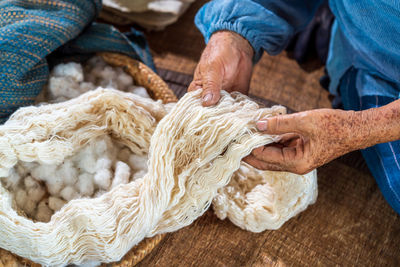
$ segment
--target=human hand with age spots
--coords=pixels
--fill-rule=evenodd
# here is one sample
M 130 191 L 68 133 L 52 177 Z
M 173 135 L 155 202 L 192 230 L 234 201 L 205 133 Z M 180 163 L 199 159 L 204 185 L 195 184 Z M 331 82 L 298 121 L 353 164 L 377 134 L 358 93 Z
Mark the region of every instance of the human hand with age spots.
M 256 123 L 258 129 L 266 134 L 279 135 L 280 139 L 278 142 L 254 149 L 251 154 L 243 160 L 259 169 L 278 171 L 286 171 L 300 174 L 304 174 L 338 157 L 351 151 L 368 147 L 376 144 L 400 139 L 400 100 L 380 108 L 374 108 L 358 112 L 328 109 L 320 109 L 262 119 Z
M 194 79 L 190 85 L 188 91 L 203 89 L 202 96 L 202 102 L 203 106 L 209 106 L 214 105 L 220 100 L 220 90 L 224 90 L 229 92 L 236 91 L 247 94 L 249 89 L 249 85 L 253 67 L 252 63 L 252 59 L 254 52 L 249 42 L 238 34 L 230 31 L 218 31 L 212 35 L 205 49 L 195 70 Z

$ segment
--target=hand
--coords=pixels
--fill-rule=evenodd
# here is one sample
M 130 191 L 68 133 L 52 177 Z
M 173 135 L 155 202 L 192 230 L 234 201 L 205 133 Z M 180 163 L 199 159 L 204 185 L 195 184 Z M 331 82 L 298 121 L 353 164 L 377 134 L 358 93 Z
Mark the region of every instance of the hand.
M 202 99 L 203 106 L 215 105 L 220 100 L 220 90 L 225 90 L 229 92 L 236 91 L 246 94 L 248 93 L 249 85 L 252 72 L 252 59 L 254 51 L 248 41 L 236 33 L 228 31 L 219 31 L 212 35 L 205 49 L 195 70 L 194 78 L 187 91 L 191 91 L 203 88 Z
M 265 134 L 276 135 L 280 135 L 280 141 L 275 143 L 254 149 L 251 154 L 243 160 L 259 169 L 278 171 L 286 171 L 300 174 L 304 174 L 350 151 L 368 146 L 370 141 L 363 125 L 360 112 L 326 109 L 319 109 L 287 115 L 282 115 L 261 120 L 257 122 L 257 128 Z

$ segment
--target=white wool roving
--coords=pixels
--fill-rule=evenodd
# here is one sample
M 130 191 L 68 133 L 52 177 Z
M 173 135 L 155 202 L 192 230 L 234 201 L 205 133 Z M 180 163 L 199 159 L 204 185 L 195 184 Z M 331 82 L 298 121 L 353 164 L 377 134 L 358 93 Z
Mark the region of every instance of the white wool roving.
M 279 181 L 279 176 L 269 179 L 255 177 L 244 191 L 240 180 L 230 178 L 241 167 L 241 159 L 250 153 L 253 148 L 275 141 L 273 136 L 263 135 L 255 130 L 255 120 L 281 112 L 279 108 L 260 108 L 257 104 L 241 94 L 229 94 L 223 91 L 221 99 L 215 107 L 201 107 L 201 91 L 187 93 L 167 114 L 162 104 L 134 95 L 113 90 L 98 89 L 64 103 L 19 109 L 0 129 L 0 175 L 7 176 L 12 168 L 20 161 L 59 165 L 97 138 L 108 135 L 115 141 L 127 147 L 136 155 L 148 155 L 148 172 L 144 177 L 125 184 L 117 182 L 113 189 L 95 198 L 73 199 L 56 212 L 47 223 L 33 221 L 17 214 L 13 207 L 13 196 L 0 185 L 0 247 L 44 265 L 58 265 L 79 264 L 91 261 L 111 262 L 118 260 L 143 238 L 166 232 L 174 231 L 190 224 L 207 210 L 216 195 L 223 199 L 214 207 L 221 217 L 227 216 L 242 227 L 256 231 L 275 227 L 306 207 L 316 199 L 316 175 L 297 176 L 301 184 L 289 178 Z M 120 180 L 127 179 L 129 162 L 117 163 L 112 166 L 120 176 Z M 49 215 L 47 207 L 58 206 L 53 199 L 39 203 L 42 218 Z M 236 193 L 247 196 L 239 196 L 242 202 L 238 205 L 235 198 Z M 228 184 L 229 192 L 220 191 Z M 109 166 L 105 161 L 100 166 Z M 293 185 L 293 192 L 289 192 Z M 239 215 L 235 216 L 236 209 Z

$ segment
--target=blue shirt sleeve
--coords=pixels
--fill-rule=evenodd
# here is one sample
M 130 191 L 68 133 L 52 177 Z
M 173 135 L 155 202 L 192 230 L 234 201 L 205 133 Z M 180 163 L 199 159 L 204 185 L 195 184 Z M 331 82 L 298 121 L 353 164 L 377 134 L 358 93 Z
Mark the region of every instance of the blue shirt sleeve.
M 285 48 L 289 41 L 291 36 L 306 26 L 312 18 L 317 8 L 322 1 L 320 0 L 306 0 L 302 1 L 298 0 L 215 0 L 206 4 L 200 9 L 195 18 L 196 25 L 204 36 L 207 43 L 211 35 L 215 32 L 221 30 L 228 30 L 236 32 L 248 40 L 255 51 L 254 62 L 258 61 L 264 51 L 272 55 L 278 54 Z

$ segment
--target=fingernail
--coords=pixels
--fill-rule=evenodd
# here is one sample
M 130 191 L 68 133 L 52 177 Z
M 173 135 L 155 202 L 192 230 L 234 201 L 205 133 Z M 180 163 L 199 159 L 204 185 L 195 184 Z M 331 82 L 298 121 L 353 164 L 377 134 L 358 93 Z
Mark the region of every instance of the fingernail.
M 206 103 L 212 100 L 212 94 L 211 93 L 207 93 L 203 98 L 203 100 L 202 98 L 203 102 L 207 102 Z
M 257 129 L 260 131 L 266 131 L 267 129 L 267 121 L 258 121 L 256 124 Z

